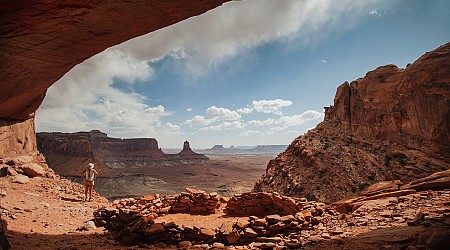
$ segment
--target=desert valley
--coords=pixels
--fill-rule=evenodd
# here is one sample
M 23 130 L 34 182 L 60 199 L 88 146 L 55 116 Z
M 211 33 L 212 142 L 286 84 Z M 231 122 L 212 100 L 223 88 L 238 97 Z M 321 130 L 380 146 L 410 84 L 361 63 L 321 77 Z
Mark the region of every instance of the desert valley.
M 46 94 L 47 88 L 75 65 L 103 50 L 124 41 L 165 27 L 215 8 L 227 1 L 189 1 L 159 2 L 150 7 L 142 1 L 106 4 L 90 2 L 53 6 L 53 2 L 34 6 L 7 1 L 0 4 L 5 22 L 0 39 L 6 52 L 0 52 L 8 63 L 1 63 L 0 110 L 0 195 L 1 221 L 0 244 L 3 249 L 177 249 L 394 249 L 399 250 L 450 249 L 450 42 L 424 54 L 403 68 L 391 64 L 377 67 L 354 81 L 342 83 L 324 110 L 323 120 L 302 135 L 296 134 L 289 144 L 261 144 L 224 147 L 219 140 L 209 148 L 201 149 L 187 140 L 179 142 L 179 148 L 161 148 L 161 139 L 146 137 L 117 138 L 93 126 L 89 131 L 69 132 L 35 132 L 35 114 Z M 28 41 L 49 36 L 31 29 L 58 35 L 76 34 L 79 39 L 78 47 L 71 47 L 60 41 L 48 41 L 32 49 L 34 57 L 25 57 Z M 85 201 L 82 171 L 92 162 L 99 174 L 95 180 L 93 201 Z M 96 18 L 106 16 L 122 21 L 129 29 L 121 34 L 116 27 Z M 155 16 L 154 25 L 144 27 L 123 15 L 123 11 L 141 20 Z M 36 16 L 39 25 L 22 25 L 25 16 Z M 83 32 L 83 24 L 99 23 L 93 31 Z M 231 111 L 227 113 L 230 117 L 252 112 L 250 106 L 239 114 Z M 58 50 L 78 50 L 72 58 Z M 195 116 L 205 124 L 217 118 Z M 51 58 L 44 64 L 34 60 L 47 57 Z M 29 59 L 26 71 L 17 70 Z M 226 127 L 216 133 L 225 133 Z

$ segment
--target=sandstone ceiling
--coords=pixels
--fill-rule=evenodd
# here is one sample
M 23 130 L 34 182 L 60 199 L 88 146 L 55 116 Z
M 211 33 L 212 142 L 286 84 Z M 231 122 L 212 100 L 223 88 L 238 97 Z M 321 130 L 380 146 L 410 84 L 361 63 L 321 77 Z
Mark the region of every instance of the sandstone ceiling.
M 159 1 L 137 0 L 120 1 L 80 0 L 61 1 L 49 0 L 27 1 L 7 0 L 0 3 L 0 119 L 9 120 L 23 120 L 32 117 L 44 98 L 47 89 L 73 67 L 88 58 L 112 46 L 170 25 L 217 7 L 230 0 L 181 0 Z

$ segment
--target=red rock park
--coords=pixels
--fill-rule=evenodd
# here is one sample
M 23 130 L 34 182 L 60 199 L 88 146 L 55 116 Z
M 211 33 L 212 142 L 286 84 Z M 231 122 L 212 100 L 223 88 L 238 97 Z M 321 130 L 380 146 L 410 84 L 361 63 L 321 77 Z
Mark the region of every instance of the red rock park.
M 222 6 L 227 0 L 196 1 L 133 1 L 71 1 L 67 2 L 39 1 L 35 2 L 5 1 L 0 3 L 1 36 L 0 65 L 0 166 L 2 170 L 0 202 L 2 231 L 0 235 L 0 243 L 4 249 L 30 249 L 135 249 L 139 248 L 226 249 L 449 249 L 450 234 L 450 42 L 425 53 L 405 68 L 389 64 L 376 68 L 350 83 L 346 82 L 337 87 L 333 105 L 325 107 L 324 120 L 293 140 L 288 146 L 272 145 L 244 151 L 217 145 L 208 150 L 199 150 L 187 140 L 179 145 L 181 149 L 175 152 L 164 152 L 156 138 L 116 138 L 95 128 L 84 132 L 35 132 L 35 113 L 44 99 L 48 88 L 76 65 L 110 47 Z M 93 162 L 101 175 L 96 181 L 92 202 L 85 202 L 79 166 Z

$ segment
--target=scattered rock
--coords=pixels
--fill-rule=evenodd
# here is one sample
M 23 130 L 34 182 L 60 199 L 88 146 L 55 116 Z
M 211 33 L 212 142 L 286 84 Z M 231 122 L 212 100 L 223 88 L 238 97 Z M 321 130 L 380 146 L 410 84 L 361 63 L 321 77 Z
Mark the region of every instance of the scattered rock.
M 188 249 L 191 248 L 192 244 L 190 241 L 180 241 L 178 245 L 179 249 L 180 248 Z
M 214 248 L 220 249 L 224 249 L 225 247 L 226 246 L 222 243 L 216 242 L 214 242 L 212 246 Z
M 26 164 L 20 166 L 20 167 L 27 176 L 32 177 L 45 176 L 45 170 L 43 167 L 36 163 L 28 163 Z
M 13 183 L 17 183 L 24 184 L 29 182 L 29 180 L 28 176 L 20 174 L 19 174 L 15 176 L 12 180 Z

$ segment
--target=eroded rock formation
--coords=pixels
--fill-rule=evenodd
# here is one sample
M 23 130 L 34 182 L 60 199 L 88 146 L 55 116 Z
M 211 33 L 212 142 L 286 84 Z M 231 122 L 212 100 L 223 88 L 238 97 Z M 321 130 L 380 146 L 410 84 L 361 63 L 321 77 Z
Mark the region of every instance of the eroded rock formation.
M 165 154 L 158 146 L 157 140 L 153 138 L 137 138 L 127 139 L 113 138 L 109 137 L 104 133 L 98 130 L 93 130 L 89 132 L 65 133 L 56 132 L 50 133 L 37 133 L 37 143 L 39 151 L 43 153 L 46 158 L 49 165 L 59 174 L 65 176 L 77 176 L 84 166 L 93 161 L 101 171 L 103 176 L 122 174 L 130 168 L 144 168 L 153 166 L 156 164 L 164 164 L 169 161 L 182 163 L 183 160 L 196 160 L 203 161 L 208 159 L 205 155 L 193 152 L 189 146 L 189 142 L 185 141 L 183 150 L 178 154 Z
M 9 0 L 0 2 L 0 108 L 0 150 L 1 156 L 28 155 L 37 155 L 34 131 L 34 114 L 45 96 L 47 88 L 53 84 L 73 67 L 90 57 L 112 46 L 138 36 L 146 34 L 181 21 L 192 16 L 199 15 L 222 4 L 229 0 L 202 0 L 198 1 L 190 0 L 156 1 L 149 2 L 144 0 L 130 1 L 93 1 L 89 0 L 64 2 L 43 0 L 35 1 L 22 1 Z
M 393 65 L 382 66 L 370 72 L 363 78 L 341 85 L 337 90 L 333 106 L 325 107 L 325 120 L 314 129 L 294 140 L 285 152 L 269 163 L 265 175 L 255 184 L 255 191 L 276 191 L 293 196 L 305 196 L 310 199 L 330 202 L 354 195 L 375 182 L 396 179 L 406 182 L 440 171 L 450 169 L 450 43 L 424 55 L 406 69 L 401 69 Z
M 176 155 L 178 156 L 187 159 L 207 159 L 207 157 L 205 155 L 196 153 L 197 152 L 192 151 L 192 150 L 190 147 L 189 141 L 185 141 L 183 145 L 183 149 Z

